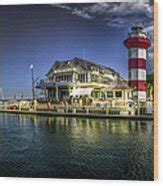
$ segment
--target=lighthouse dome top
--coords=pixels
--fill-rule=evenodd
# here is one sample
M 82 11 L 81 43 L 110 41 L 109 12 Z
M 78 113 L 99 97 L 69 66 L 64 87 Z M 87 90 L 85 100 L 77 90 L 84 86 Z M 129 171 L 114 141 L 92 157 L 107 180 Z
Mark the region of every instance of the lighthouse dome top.
M 143 29 L 143 27 L 139 24 L 134 24 L 131 29 L 134 31 L 142 31 Z
M 131 27 L 131 31 L 128 34 L 128 38 L 124 41 L 124 45 L 128 48 L 144 48 L 146 49 L 150 47 L 151 43 L 148 37 L 147 33 L 145 33 L 143 27 L 139 24 L 135 24 Z
M 131 31 L 128 33 L 129 37 L 134 38 L 136 37 L 147 38 L 147 34 L 144 30 L 142 25 L 140 24 L 135 24 L 131 27 Z

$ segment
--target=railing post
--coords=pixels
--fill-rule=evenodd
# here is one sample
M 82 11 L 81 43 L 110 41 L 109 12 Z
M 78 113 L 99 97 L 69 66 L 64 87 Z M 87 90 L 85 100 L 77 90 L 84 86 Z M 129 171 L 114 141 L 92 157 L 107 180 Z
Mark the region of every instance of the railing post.
M 107 105 L 106 110 L 106 115 L 110 114 L 109 113 L 109 110 Z
M 76 108 L 73 108 L 73 113 L 76 113 Z
M 66 113 L 68 113 L 68 105 L 66 105 Z
M 20 112 L 21 110 L 21 101 L 18 102 L 18 108 Z
M 89 114 L 89 108 L 87 106 L 86 110 L 86 114 Z

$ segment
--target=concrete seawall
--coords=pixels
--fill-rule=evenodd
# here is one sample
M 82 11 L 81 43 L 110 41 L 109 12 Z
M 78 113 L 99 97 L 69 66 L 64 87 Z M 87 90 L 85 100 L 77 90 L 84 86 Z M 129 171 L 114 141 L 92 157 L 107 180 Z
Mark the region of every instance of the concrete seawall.
M 71 117 L 78 117 L 93 118 L 110 119 L 122 119 L 139 120 L 152 120 L 154 119 L 153 115 L 125 115 L 127 116 L 123 115 L 118 115 L 102 114 L 80 113 L 61 113 L 50 111 L 27 111 L 11 110 L 4 110 L 0 109 L 0 113 L 4 113 L 21 114 L 28 114 L 44 116 L 54 116 Z

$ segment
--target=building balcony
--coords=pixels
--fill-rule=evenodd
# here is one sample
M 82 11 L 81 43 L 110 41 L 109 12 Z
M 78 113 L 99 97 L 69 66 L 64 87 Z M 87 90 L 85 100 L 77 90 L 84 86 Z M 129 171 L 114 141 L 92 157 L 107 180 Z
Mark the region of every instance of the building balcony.
M 111 74 L 104 74 L 103 76 L 104 78 L 108 78 L 114 81 L 116 78 L 117 77 L 115 77 Z
M 54 70 L 53 73 L 56 74 L 68 72 L 77 72 L 77 69 L 75 68 L 68 68 L 66 69 L 62 69 Z
M 92 71 L 91 74 L 94 75 L 99 75 L 99 71 Z
M 76 85 L 76 83 L 70 82 L 59 82 L 45 81 L 41 80 L 41 81 L 37 83 L 36 88 L 40 89 L 44 89 L 53 88 L 57 86 L 60 87 L 72 86 Z

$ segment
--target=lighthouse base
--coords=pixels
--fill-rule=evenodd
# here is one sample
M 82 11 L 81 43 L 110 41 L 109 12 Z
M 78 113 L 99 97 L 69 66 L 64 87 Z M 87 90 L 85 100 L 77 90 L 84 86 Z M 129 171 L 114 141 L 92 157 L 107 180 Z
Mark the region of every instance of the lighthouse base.
M 133 94 L 134 98 L 138 101 L 142 102 L 146 102 L 146 92 L 144 91 L 135 91 Z

